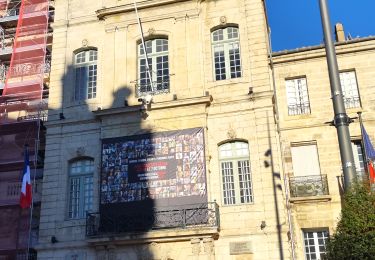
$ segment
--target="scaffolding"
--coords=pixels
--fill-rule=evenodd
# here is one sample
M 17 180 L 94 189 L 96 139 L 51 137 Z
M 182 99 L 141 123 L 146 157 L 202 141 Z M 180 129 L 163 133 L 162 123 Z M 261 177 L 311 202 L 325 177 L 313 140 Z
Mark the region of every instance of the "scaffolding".
M 42 171 L 39 159 L 42 149 L 40 145 L 44 135 L 41 134 L 42 122 L 46 120 L 45 114 L 47 107 L 46 100 L 49 91 L 45 92 L 45 77 L 49 72 L 49 65 L 50 57 L 47 49 L 49 28 L 49 0 L 0 0 L 0 137 L 3 142 L 2 149 L 9 148 L 7 152 L 16 156 L 13 161 L 10 156 L 1 157 L 0 163 L 3 180 L 0 186 L 0 205 L 3 212 L 0 216 L 1 220 L 14 219 L 14 226 L 18 227 L 16 231 L 11 233 L 14 237 L 9 240 L 8 251 L 6 246 L 0 246 L 0 258 L 5 255 L 9 256 L 13 259 L 33 259 L 32 247 L 34 246 L 35 228 L 35 223 L 39 221 L 39 217 L 33 215 L 37 214 L 40 208 L 37 187 L 41 180 Z M 18 175 L 23 166 L 23 161 L 18 157 L 22 153 L 19 148 L 28 144 L 33 154 L 32 161 L 33 169 L 31 170 L 33 189 L 33 202 L 30 209 L 26 211 L 18 209 L 20 186 Z M 15 212 L 18 217 L 12 216 Z
M 23 0 L 19 3 L 12 2 L 11 9 L 8 8 L 10 3 L 9 0 L 0 0 L 0 7 L 4 9 L 0 13 L 6 18 L 11 14 L 16 14 L 17 24 L 12 47 L 12 52 L 9 67 L 2 70 L 6 72 L 6 77 L 2 95 L 0 98 L 0 111 L 3 115 L 2 119 L 7 119 L 7 113 L 17 111 L 24 111 L 28 112 L 40 109 L 39 103 L 41 103 L 43 95 L 43 83 L 44 79 L 45 63 L 47 52 L 47 39 L 48 27 L 49 5 L 48 0 Z

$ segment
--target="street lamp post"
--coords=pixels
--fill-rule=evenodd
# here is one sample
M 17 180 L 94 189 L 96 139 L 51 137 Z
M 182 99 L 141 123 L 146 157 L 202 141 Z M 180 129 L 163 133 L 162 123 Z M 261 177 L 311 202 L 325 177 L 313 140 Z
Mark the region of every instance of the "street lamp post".
M 350 140 L 349 125 L 351 120 L 346 113 L 340 81 L 335 48 L 332 38 L 331 31 L 331 27 L 327 4 L 326 0 L 319 0 L 322 24 L 324 35 L 324 39 L 326 52 L 326 56 L 329 73 L 332 100 L 334 111 L 334 118 L 333 123 L 337 130 L 338 139 L 341 159 L 344 177 L 344 187 L 346 191 L 355 180 L 356 174 L 353 154 Z

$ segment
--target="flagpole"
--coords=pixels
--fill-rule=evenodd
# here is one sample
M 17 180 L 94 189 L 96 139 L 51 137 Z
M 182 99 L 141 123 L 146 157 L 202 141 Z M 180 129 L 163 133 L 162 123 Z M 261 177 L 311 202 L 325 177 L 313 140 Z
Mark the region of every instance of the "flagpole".
M 28 229 L 28 242 L 27 246 L 26 259 L 30 258 L 29 257 L 30 246 L 31 240 L 32 223 L 34 206 L 35 183 L 36 177 L 37 171 L 36 173 L 37 167 L 37 162 L 39 146 L 40 132 L 40 126 L 41 128 L 40 120 L 41 108 L 38 109 L 37 130 L 37 139 L 35 140 L 34 147 L 35 147 L 34 154 L 34 174 L 32 184 L 32 192 L 30 208 L 29 231 Z
M 136 12 L 138 26 L 140 31 L 142 47 L 143 47 L 145 58 L 145 62 L 147 67 L 146 71 L 150 81 L 151 91 L 152 93 L 154 90 L 152 75 L 152 72 L 150 71 L 150 67 L 148 59 L 148 55 L 145 43 L 143 29 L 140 17 L 139 18 L 138 9 L 136 4 L 136 0 L 134 0 L 133 5 L 134 3 L 135 14 Z M 146 88 L 147 86 L 147 79 L 146 81 Z

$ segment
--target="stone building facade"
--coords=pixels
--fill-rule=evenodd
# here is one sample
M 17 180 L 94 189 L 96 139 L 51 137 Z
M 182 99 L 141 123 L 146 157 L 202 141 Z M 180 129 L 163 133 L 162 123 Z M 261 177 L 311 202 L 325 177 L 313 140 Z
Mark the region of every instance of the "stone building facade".
M 270 145 L 277 155 L 278 149 L 273 113 L 272 89 L 268 64 L 267 25 L 262 1 L 146 1 L 138 3 L 138 10 L 145 38 L 145 43 L 154 86 L 149 83 L 139 27 L 133 1 L 57 0 L 55 6 L 53 70 L 51 76 L 45 169 L 38 255 L 39 259 L 280 259 L 281 244 L 285 255 L 289 255 L 285 209 L 281 190 L 274 188 L 281 184 L 281 179 L 273 176 L 273 171 L 279 174 L 279 158 L 275 157 L 271 168 Z M 102 143 L 115 138 L 129 138 L 146 134 L 174 133 L 197 128 L 204 132 L 204 154 L 203 161 L 205 177 L 200 193 L 207 202 L 187 208 L 190 191 L 177 192 L 185 202 L 175 209 L 170 203 L 168 211 L 184 219 L 177 228 L 173 228 L 177 220 L 156 229 L 152 225 L 141 232 L 106 232 L 102 208 L 109 207 L 104 200 L 103 190 L 113 189 L 103 185 L 103 181 L 113 182 L 105 176 L 105 160 Z M 98 213 L 91 218 L 95 232 L 87 230 L 85 212 Z M 194 193 L 195 182 L 193 170 L 184 187 Z M 206 220 L 196 220 L 189 224 L 186 214 L 197 215 L 200 211 Z M 159 194 L 154 194 L 149 180 L 150 204 L 157 203 Z M 173 198 L 174 180 L 167 181 L 169 196 Z M 143 211 L 155 211 L 154 218 L 159 218 L 161 208 L 149 207 Z M 207 222 L 207 215 L 213 215 L 214 222 Z M 275 214 L 275 200 L 278 207 L 278 215 Z M 214 211 L 206 205 L 214 205 Z
M 333 234 L 339 218 L 343 188 L 342 172 L 336 128 L 330 124 L 334 116 L 333 111 L 326 58 L 324 46 L 311 47 L 273 53 L 273 60 L 278 112 L 278 129 L 280 140 L 280 147 L 284 176 L 288 180 L 289 196 L 288 205 L 294 236 L 296 259 L 301 259 L 311 251 L 306 246 L 306 238 L 312 238 L 316 243 L 318 238 Z M 375 128 L 373 111 L 374 107 L 374 85 L 373 81 L 375 65 L 372 61 L 375 54 L 375 42 L 373 37 L 361 38 L 346 40 L 337 33 L 343 27 L 339 23 L 336 27 L 336 49 L 341 85 L 344 95 L 344 101 L 348 116 L 354 120 L 349 127 L 355 164 L 358 178 L 367 178 L 363 147 L 361 140 L 361 131 L 358 112 L 361 113 L 363 124 L 373 143 Z
M 322 94 L 329 85 L 322 47 L 273 54 L 274 86 L 269 56 L 267 23 L 263 0 L 219 1 L 179 0 L 154 0 L 138 2 L 138 21 L 133 2 L 128 0 L 55 0 L 54 40 L 47 129 L 45 169 L 39 237 L 38 258 L 45 259 L 291 259 L 294 252 L 298 260 L 304 258 L 304 233 L 317 237 L 316 231 L 333 230 L 340 210 L 340 165 L 335 130 L 323 123 L 332 119 L 329 100 Z M 371 91 L 371 61 L 361 57 L 371 55 L 373 41 L 346 42 L 341 45 L 340 64 L 345 71 L 355 69 L 361 96 L 360 102 L 364 120 L 371 133 L 371 101 L 365 91 Z M 315 187 L 316 194 L 302 193 L 297 189 L 291 198 L 289 191 L 296 185 L 290 181 L 299 164 L 293 164 L 292 154 L 301 154 L 299 149 L 303 144 L 316 145 L 307 152 L 319 151 L 320 173 L 328 176 L 312 183 L 327 184 L 329 189 Z M 310 78 L 310 72 L 318 92 L 309 93 L 309 113 L 289 115 L 284 80 L 292 80 L 302 76 Z M 353 139 L 359 136 L 358 124 L 351 124 Z M 166 173 L 152 172 L 156 162 L 158 167 L 167 167 Z M 136 146 L 147 147 L 147 155 L 142 154 L 145 150 Z M 139 20 L 144 34 L 143 43 Z M 182 151 L 177 147 L 180 140 Z

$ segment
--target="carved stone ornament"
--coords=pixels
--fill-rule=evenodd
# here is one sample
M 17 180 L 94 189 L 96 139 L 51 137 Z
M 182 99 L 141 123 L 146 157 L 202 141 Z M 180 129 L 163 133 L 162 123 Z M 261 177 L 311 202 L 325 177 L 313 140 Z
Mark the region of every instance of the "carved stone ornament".
M 150 29 L 149 27 L 148 33 L 149 35 L 153 35 L 155 33 L 155 29 L 151 27 Z
M 83 39 L 82 42 L 82 47 L 87 47 L 88 45 L 88 40 L 87 39 Z
M 204 238 L 203 240 L 204 252 L 209 255 L 210 255 L 214 253 L 214 242 L 213 238 Z
M 192 254 L 195 255 L 199 255 L 201 250 L 201 248 L 200 239 L 198 238 L 193 238 L 192 240 L 191 238 L 192 250 Z
M 235 130 L 232 124 L 230 124 L 228 128 L 227 135 L 228 139 L 235 139 L 237 135 Z
M 85 155 L 85 147 L 80 147 L 78 148 L 77 148 L 76 152 L 77 156 L 81 156 Z
M 222 24 L 226 24 L 227 23 L 227 19 L 226 16 L 221 16 L 220 19 L 220 23 Z

